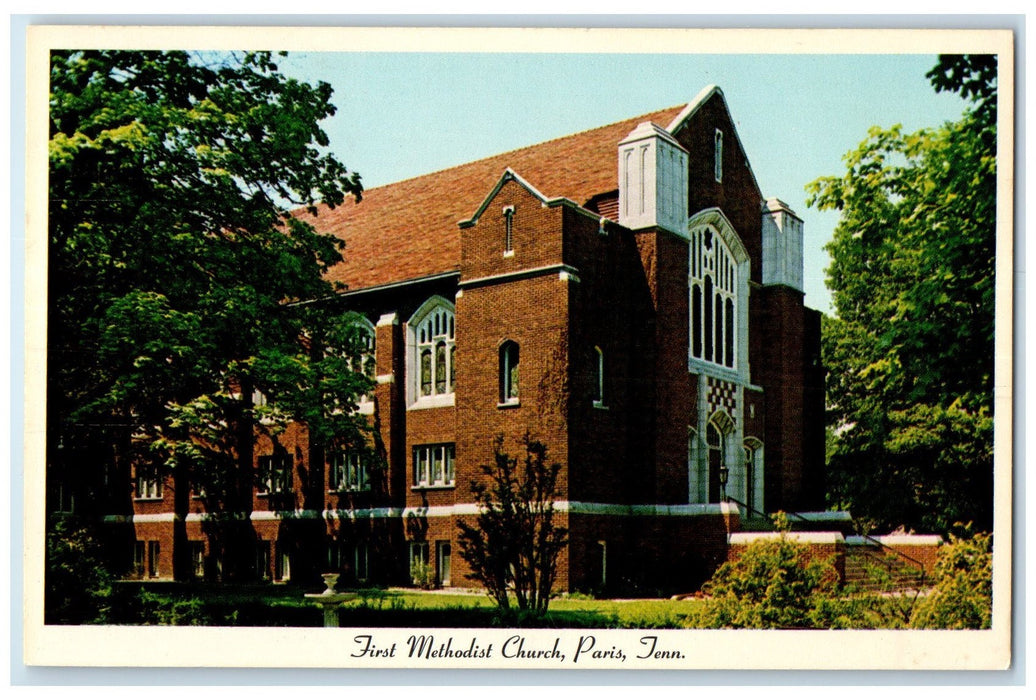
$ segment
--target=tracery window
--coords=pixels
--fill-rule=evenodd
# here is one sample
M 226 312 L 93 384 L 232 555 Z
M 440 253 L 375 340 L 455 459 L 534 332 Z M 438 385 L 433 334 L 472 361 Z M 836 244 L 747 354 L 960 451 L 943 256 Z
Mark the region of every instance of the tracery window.
M 737 362 L 738 266 L 733 255 L 713 226 L 705 225 L 691 231 L 690 261 L 691 313 L 691 357 L 735 369 Z
M 436 399 L 443 398 L 452 399 L 456 376 L 455 320 L 453 307 L 443 299 L 435 297 L 424 305 L 415 315 L 409 325 L 414 353 L 412 363 L 414 377 L 411 382 L 411 403 L 420 402 L 434 403 Z

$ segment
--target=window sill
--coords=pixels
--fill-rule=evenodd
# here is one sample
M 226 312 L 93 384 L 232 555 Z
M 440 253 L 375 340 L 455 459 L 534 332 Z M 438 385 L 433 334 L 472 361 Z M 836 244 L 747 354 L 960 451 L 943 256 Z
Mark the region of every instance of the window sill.
M 410 405 L 407 410 L 417 410 L 433 408 L 447 407 L 451 407 L 455 405 L 455 395 L 453 393 L 438 395 L 420 397 Z
M 164 497 L 158 496 L 160 497 L 135 497 L 133 500 L 136 502 L 160 502 L 164 501 Z
M 516 408 L 520 407 L 520 400 L 515 399 L 502 402 L 497 404 L 497 409 L 509 409 Z
M 293 492 L 289 491 L 283 491 L 279 492 L 260 492 L 256 494 L 256 497 L 263 498 L 268 498 L 285 497 L 293 495 Z
M 593 401 L 593 408 L 601 410 L 608 411 L 609 407 L 605 403 L 601 401 Z
M 444 490 L 456 489 L 455 484 L 445 484 L 443 485 L 415 485 L 410 488 L 412 492 Z
M 369 486 L 365 488 L 343 489 L 329 489 L 327 494 L 338 495 L 361 494 L 370 493 L 371 490 Z
M 511 250 L 504 251 L 503 256 L 505 258 L 510 258 L 514 257 L 515 254 L 513 249 Z

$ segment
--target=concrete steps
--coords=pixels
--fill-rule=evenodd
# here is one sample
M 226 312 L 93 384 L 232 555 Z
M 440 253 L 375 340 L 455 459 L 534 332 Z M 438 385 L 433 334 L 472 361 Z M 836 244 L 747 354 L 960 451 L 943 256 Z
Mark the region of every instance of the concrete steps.
M 881 547 L 875 544 L 853 544 L 846 547 L 845 564 L 845 584 L 867 592 L 899 592 L 920 589 L 926 585 L 921 569 L 892 553 L 882 551 Z

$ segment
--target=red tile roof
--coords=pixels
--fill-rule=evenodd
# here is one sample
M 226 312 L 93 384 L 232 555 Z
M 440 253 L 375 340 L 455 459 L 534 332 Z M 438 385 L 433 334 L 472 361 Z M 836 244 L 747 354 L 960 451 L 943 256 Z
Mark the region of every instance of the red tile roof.
M 583 205 L 594 195 L 617 189 L 617 144 L 640 123 L 648 120 L 665 127 L 684 109 L 681 105 L 388 185 L 365 190 L 361 203 L 349 202 L 333 210 L 321 206 L 317 220 L 304 215 L 322 231 L 333 233 L 345 240 L 344 261 L 328 272 L 330 280 L 343 282 L 353 290 L 458 270 L 461 256 L 459 222 L 473 215 L 508 166 L 548 198 L 565 197 Z

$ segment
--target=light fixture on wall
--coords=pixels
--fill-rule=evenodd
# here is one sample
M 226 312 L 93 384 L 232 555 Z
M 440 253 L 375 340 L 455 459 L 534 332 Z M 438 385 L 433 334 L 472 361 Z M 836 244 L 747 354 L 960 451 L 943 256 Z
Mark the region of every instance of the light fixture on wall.
M 718 475 L 720 487 L 720 502 L 724 502 L 727 500 L 726 489 L 729 473 L 729 468 L 725 465 L 721 465 L 718 470 Z

